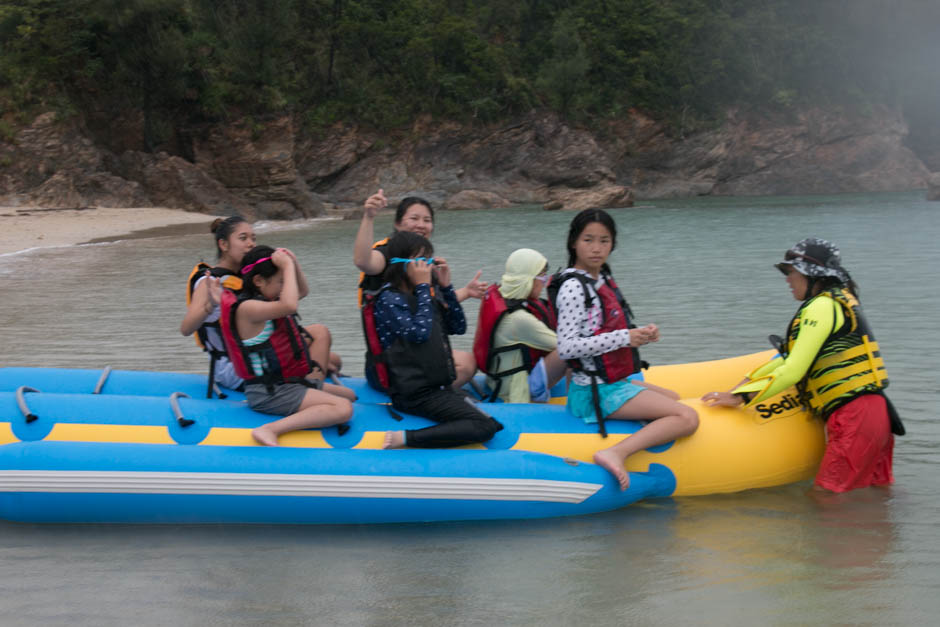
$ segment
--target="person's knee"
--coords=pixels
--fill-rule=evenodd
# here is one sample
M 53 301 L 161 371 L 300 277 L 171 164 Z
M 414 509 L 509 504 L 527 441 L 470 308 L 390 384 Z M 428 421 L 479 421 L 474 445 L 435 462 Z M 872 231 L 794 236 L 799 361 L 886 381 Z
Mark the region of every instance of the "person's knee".
M 340 397 L 336 397 L 334 404 L 337 410 L 338 423 L 345 423 L 351 420 L 353 412 L 353 405 L 350 400 Z
M 697 411 L 685 405 L 681 405 L 681 409 L 678 415 L 682 423 L 683 431 L 683 435 L 690 435 L 696 431 L 699 425 L 699 417 Z
M 313 324 L 306 327 L 307 332 L 313 337 L 314 341 L 324 341 L 331 342 L 331 335 L 328 327 L 322 324 Z

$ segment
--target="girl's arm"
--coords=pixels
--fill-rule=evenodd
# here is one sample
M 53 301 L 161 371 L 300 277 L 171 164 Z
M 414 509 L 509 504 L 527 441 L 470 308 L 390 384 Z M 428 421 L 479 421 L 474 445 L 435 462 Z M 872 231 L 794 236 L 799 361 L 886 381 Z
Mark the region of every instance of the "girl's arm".
M 247 300 L 240 305 L 237 311 L 238 319 L 253 324 L 263 323 L 268 320 L 274 320 L 297 313 L 299 296 L 295 265 L 291 256 L 282 249 L 278 249 L 272 256 L 272 262 L 281 269 L 284 274 L 284 282 L 277 301 L 268 301 L 253 299 Z
M 749 381 L 733 390 L 735 394 L 754 393 L 747 405 L 752 405 L 781 392 L 804 378 L 823 345 L 835 328 L 837 303 L 828 297 L 817 297 L 804 308 L 800 315 L 799 330 L 791 351 L 786 358 L 777 361 L 781 363 L 766 375 L 766 366 L 762 366 L 748 376 Z
M 180 326 L 180 331 L 183 336 L 188 336 L 198 330 L 208 316 L 218 304 L 221 289 L 219 279 L 208 275 L 198 281 L 184 317 Z
M 446 306 L 444 318 L 445 330 L 450 335 L 463 335 L 466 331 L 466 320 L 464 312 L 459 302 L 459 298 L 456 292 L 451 285 L 444 287 L 439 287 Z
M 414 293 L 417 300 L 417 311 L 412 312 L 406 298 L 394 291 L 386 290 L 381 293 L 375 307 L 375 314 L 377 318 L 381 318 L 382 326 L 388 329 L 393 337 L 401 337 L 409 342 L 417 344 L 424 343 L 429 339 L 433 320 L 430 284 L 421 282 L 415 289 Z
M 298 292 L 298 298 L 301 299 L 305 298 L 309 293 L 309 289 L 304 274 L 294 253 L 288 249 L 282 249 L 288 253 L 293 260 L 297 278 Z
M 374 240 L 374 219 L 379 209 L 387 206 L 387 201 L 381 188 L 377 193 L 369 197 L 365 202 L 362 220 L 354 244 L 354 263 L 358 269 L 368 275 L 377 275 L 384 271 L 386 264 L 385 256 L 372 248 Z
M 585 337 L 581 335 L 581 325 L 588 317 L 588 311 L 585 305 L 584 290 L 578 280 L 568 280 L 563 283 L 558 292 L 556 304 L 558 312 L 557 321 L 557 343 L 559 357 L 565 360 L 600 355 L 630 344 L 630 330 L 624 329 Z M 597 315 L 601 315 L 597 308 L 593 308 Z

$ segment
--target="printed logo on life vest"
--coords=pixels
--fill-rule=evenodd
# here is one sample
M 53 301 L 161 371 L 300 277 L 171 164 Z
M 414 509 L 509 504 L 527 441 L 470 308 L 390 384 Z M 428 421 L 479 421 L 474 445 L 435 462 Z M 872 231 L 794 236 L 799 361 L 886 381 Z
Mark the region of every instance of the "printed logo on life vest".
M 812 319 L 807 319 L 803 321 L 803 326 L 811 326 L 815 327 L 817 325 L 817 321 Z
M 755 405 L 755 409 L 761 418 L 767 419 L 784 413 L 793 410 L 797 410 L 801 409 L 801 404 L 796 396 L 789 394 L 785 394 L 782 401 L 768 404 L 762 403 Z

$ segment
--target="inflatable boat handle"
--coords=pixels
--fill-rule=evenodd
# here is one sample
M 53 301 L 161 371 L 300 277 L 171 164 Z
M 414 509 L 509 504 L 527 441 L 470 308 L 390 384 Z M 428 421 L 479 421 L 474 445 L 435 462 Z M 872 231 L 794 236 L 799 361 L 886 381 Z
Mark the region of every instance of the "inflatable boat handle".
M 24 398 L 24 394 L 28 392 L 39 393 L 39 390 L 26 386 L 20 386 L 16 391 L 16 398 L 17 404 L 27 423 L 30 423 L 38 419 L 38 416 L 32 413 L 29 409 Z
M 100 394 L 113 368 L 109 365 L 104 368 L 100 377 L 94 389 L 93 394 Z
M 181 392 L 173 392 L 170 397 L 170 403 L 175 417 L 181 427 L 187 427 L 195 423 L 195 421 L 184 417 L 180 409 L 178 402 L 179 397 L 189 398 L 189 395 Z

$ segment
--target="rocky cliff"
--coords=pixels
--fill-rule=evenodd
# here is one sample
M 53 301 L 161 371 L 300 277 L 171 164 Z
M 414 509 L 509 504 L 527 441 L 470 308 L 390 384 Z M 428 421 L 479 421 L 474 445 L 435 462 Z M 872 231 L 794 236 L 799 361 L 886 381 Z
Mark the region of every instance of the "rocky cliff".
M 419 119 L 410 128 L 384 134 L 344 123 L 314 135 L 297 128 L 292 118 L 183 129 L 177 135 L 173 151 L 151 154 L 125 149 L 136 142 L 125 136 L 134 125 L 90 126 L 76 120 L 59 123 L 51 113 L 42 115 L 0 147 L 0 204 L 58 207 L 94 206 L 166 206 L 201 212 L 285 219 L 319 216 L 328 210 L 355 211 L 365 197 L 381 187 L 391 199 L 419 193 L 445 209 L 495 208 L 538 203 L 548 208 L 623 207 L 632 205 L 633 199 L 706 195 L 773 195 L 901 190 L 926 187 L 929 171 L 904 144 L 907 127 L 897 114 L 884 108 L 863 115 L 834 110 L 770 116 L 731 111 L 717 128 L 682 138 L 672 137 L 664 126 L 636 111 L 623 120 L 588 129 L 570 125 L 554 114 L 534 112 L 510 123 L 484 127 Z

